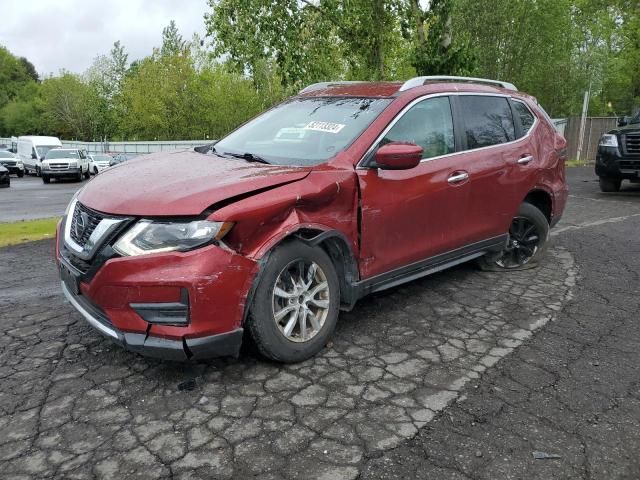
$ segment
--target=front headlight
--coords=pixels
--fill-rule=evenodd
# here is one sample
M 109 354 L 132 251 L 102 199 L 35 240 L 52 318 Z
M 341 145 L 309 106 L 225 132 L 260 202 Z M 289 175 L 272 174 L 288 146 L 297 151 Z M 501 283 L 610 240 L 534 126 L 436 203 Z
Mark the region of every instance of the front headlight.
M 599 146 L 610 147 L 618 147 L 618 145 L 617 136 L 613 134 L 604 134 L 601 138 L 599 144 Z
M 203 220 L 188 222 L 157 222 L 149 220 L 140 220 L 116 242 L 113 249 L 123 256 L 132 256 L 173 251 L 186 251 L 201 246 L 214 240 L 219 240 L 225 236 L 234 224 L 230 222 L 214 222 Z
M 78 165 L 77 161 L 71 161 L 70 160 L 69 165 L 70 168 L 74 168 L 78 166 Z

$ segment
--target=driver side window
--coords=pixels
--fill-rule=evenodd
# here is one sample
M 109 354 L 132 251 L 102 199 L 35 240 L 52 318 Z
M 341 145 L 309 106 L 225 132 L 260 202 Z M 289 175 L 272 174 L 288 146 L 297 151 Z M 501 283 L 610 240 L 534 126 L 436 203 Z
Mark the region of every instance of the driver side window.
M 403 142 L 413 143 L 423 148 L 422 158 L 426 159 L 451 153 L 455 151 L 455 142 L 452 115 L 449 97 L 436 97 L 421 101 L 409 109 L 395 124 L 387 133 L 380 143 L 382 145 L 393 142 Z

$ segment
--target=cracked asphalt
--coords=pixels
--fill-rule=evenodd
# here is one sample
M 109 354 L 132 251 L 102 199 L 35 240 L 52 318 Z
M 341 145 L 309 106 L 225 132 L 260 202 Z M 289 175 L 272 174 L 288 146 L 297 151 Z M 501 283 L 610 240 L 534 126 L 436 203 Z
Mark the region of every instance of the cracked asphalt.
M 96 334 L 60 296 L 50 240 L 0 249 L 0 469 L 2 478 L 262 478 L 375 479 L 640 478 L 640 329 L 638 325 L 638 269 L 640 262 L 640 188 L 627 188 L 618 195 L 599 194 L 591 169 L 570 169 L 571 196 L 566 216 L 555 230 L 545 261 L 536 269 L 507 273 L 485 273 L 468 264 L 364 299 L 348 314 L 342 313 L 334 341 L 317 357 L 301 364 L 284 366 L 264 361 L 245 351 L 239 359 L 225 359 L 195 364 L 174 364 L 148 359 L 124 351 Z M 557 459 L 535 460 L 531 454 L 537 451 L 561 456 Z

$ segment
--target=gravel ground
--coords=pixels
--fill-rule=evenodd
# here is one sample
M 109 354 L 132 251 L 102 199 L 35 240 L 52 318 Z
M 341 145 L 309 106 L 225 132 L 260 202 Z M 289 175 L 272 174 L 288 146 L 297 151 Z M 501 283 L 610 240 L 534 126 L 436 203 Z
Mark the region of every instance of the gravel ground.
M 617 195 L 599 195 L 590 170 L 571 169 L 571 205 L 554 234 L 546 261 L 537 269 L 505 274 L 480 272 L 470 264 L 364 299 L 352 312 L 342 315 L 334 341 L 316 359 L 284 367 L 250 355 L 196 364 L 173 364 L 143 358 L 121 350 L 99 336 L 61 298 L 52 257 L 53 244 L 47 241 L 0 249 L 0 414 L 0 464 L 4 478 L 317 478 L 336 479 L 375 478 L 638 478 L 640 442 L 639 331 L 637 326 L 640 213 L 640 194 L 629 189 Z M 533 451 L 561 455 L 559 459 L 533 460 Z

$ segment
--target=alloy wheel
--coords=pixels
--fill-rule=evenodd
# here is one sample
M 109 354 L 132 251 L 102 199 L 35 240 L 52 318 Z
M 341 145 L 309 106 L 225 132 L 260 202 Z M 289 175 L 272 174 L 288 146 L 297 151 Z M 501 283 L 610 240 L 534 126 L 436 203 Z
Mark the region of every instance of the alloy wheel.
M 279 274 L 274 286 L 272 298 L 273 318 L 281 334 L 288 340 L 295 342 L 307 342 L 320 332 L 327 318 L 330 305 L 330 292 L 327 277 L 319 265 L 312 261 L 300 259 L 288 264 Z
M 535 255 L 538 250 L 541 239 L 537 226 L 529 219 L 525 217 L 515 217 L 512 222 L 507 245 L 500 258 L 496 260 L 496 264 L 505 269 L 518 268 L 528 263 Z

